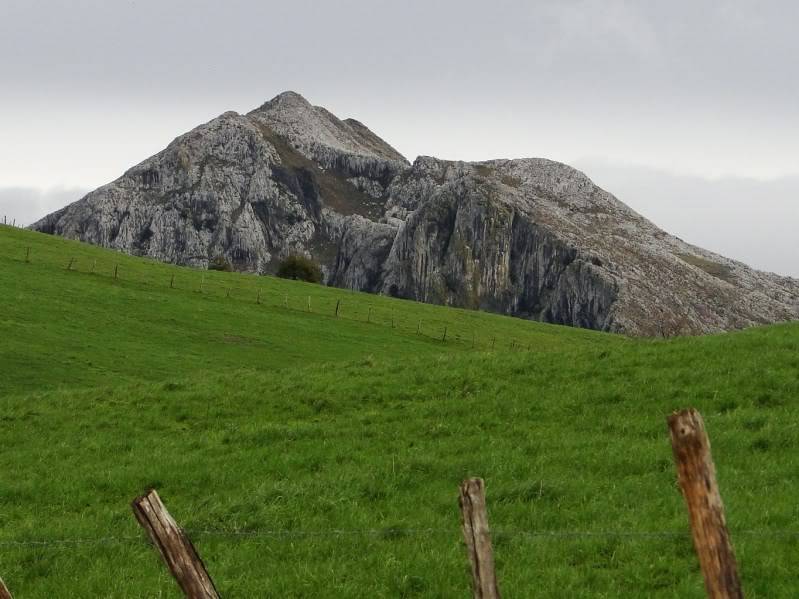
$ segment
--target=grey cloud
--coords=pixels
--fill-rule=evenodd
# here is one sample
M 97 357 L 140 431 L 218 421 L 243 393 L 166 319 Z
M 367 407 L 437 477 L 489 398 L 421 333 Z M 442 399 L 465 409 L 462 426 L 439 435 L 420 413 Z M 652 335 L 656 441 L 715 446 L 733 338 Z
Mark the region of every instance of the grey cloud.
M 41 189 L 25 187 L 6 187 L 0 189 L 0 218 L 5 217 L 8 223 L 15 221 L 18 226 L 27 226 L 49 213 L 81 198 L 86 194 L 89 190 L 74 188 L 70 189 L 64 188 Z

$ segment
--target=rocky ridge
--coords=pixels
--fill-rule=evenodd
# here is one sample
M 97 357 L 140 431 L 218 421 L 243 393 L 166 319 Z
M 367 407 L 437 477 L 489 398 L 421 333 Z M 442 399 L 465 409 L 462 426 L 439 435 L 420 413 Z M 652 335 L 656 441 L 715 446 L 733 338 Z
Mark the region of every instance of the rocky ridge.
M 320 262 L 328 284 L 422 301 L 489 310 L 537 320 L 640 335 L 666 335 L 710 332 L 799 318 L 799 281 L 760 271 L 686 243 L 661 230 L 569 166 L 544 159 L 496 160 L 469 164 L 419 156 L 412 164 L 359 121 L 341 119 L 288 91 L 246 115 L 229 112 L 177 138 L 168 147 L 82 199 L 32 225 L 34 229 L 172 263 L 203 267 L 220 255 L 239 270 L 264 274 L 273 273 L 282 257 L 299 252 Z

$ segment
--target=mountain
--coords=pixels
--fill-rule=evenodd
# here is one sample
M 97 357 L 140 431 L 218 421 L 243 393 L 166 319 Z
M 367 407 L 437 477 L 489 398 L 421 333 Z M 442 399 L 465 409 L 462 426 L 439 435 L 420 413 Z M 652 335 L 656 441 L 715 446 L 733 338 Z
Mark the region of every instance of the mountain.
M 543 159 L 496 160 L 472 163 L 418 157 L 412 164 L 359 121 L 339 118 L 292 92 L 285 92 L 246 115 L 228 112 L 177 138 L 163 151 L 128 170 L 121 177 L 32 225 L 33 229 L 168 262 L 206 267 L 213 258 L 224 257 L 238 270 L 264 274 L 273 273 L 283 257 L 302 253 L 321 263 L 327 284 L 430 302 L 488 310 L 556 323 L 640 335 L 667 335 L 712 332 L 799 318 L 799 281 L 759 271 L 681 241 L 663 231 L 567 165 Z

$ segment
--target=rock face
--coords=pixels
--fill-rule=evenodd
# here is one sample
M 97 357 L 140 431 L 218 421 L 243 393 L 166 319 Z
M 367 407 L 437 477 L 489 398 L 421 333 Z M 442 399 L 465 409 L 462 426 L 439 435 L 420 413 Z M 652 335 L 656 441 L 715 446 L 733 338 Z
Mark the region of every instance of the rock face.
M 497 160 L 470 164 L 420 157 L 412 164 L 357 120 L 341 120 L 293 92 L 285 92 L 247 115 L 229 112 L 177 138 L 165 150 L 134 167 L 113 182 L 34 224 L 34 229 L 165 261 L 205 268 L 215 257 L 224 257 L 238 270 L 264 274 L 273 273 L 283 257 L 301 253 L 321 263 L 327 284 L 441 304 L 484 309 L 548 322 L 641 335 L 666 335 L 710 332 L 799 318 L 799 281 L 753 269 L 686 243 L 662 231 L 590 181 L 584 174 L 563 164 L 541 159 Z

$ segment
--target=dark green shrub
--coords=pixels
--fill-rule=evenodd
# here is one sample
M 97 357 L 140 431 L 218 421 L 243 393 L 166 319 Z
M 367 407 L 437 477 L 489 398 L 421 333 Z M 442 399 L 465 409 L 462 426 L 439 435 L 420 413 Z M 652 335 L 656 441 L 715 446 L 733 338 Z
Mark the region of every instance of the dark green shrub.
M 218 256 L 214 258 L 209 262 L 208 270 L 212 270 L 230 272 L 234 270 L 232 266 L 229 261 L 222 256 Z
M 280 264 L 277 271 L 277 276 L 283 278 L 311 282 L 316 283 L 320 283 L 322 279 L 321 269 L 318 264 L 303 256 L 293 255 L 284 259 Z

